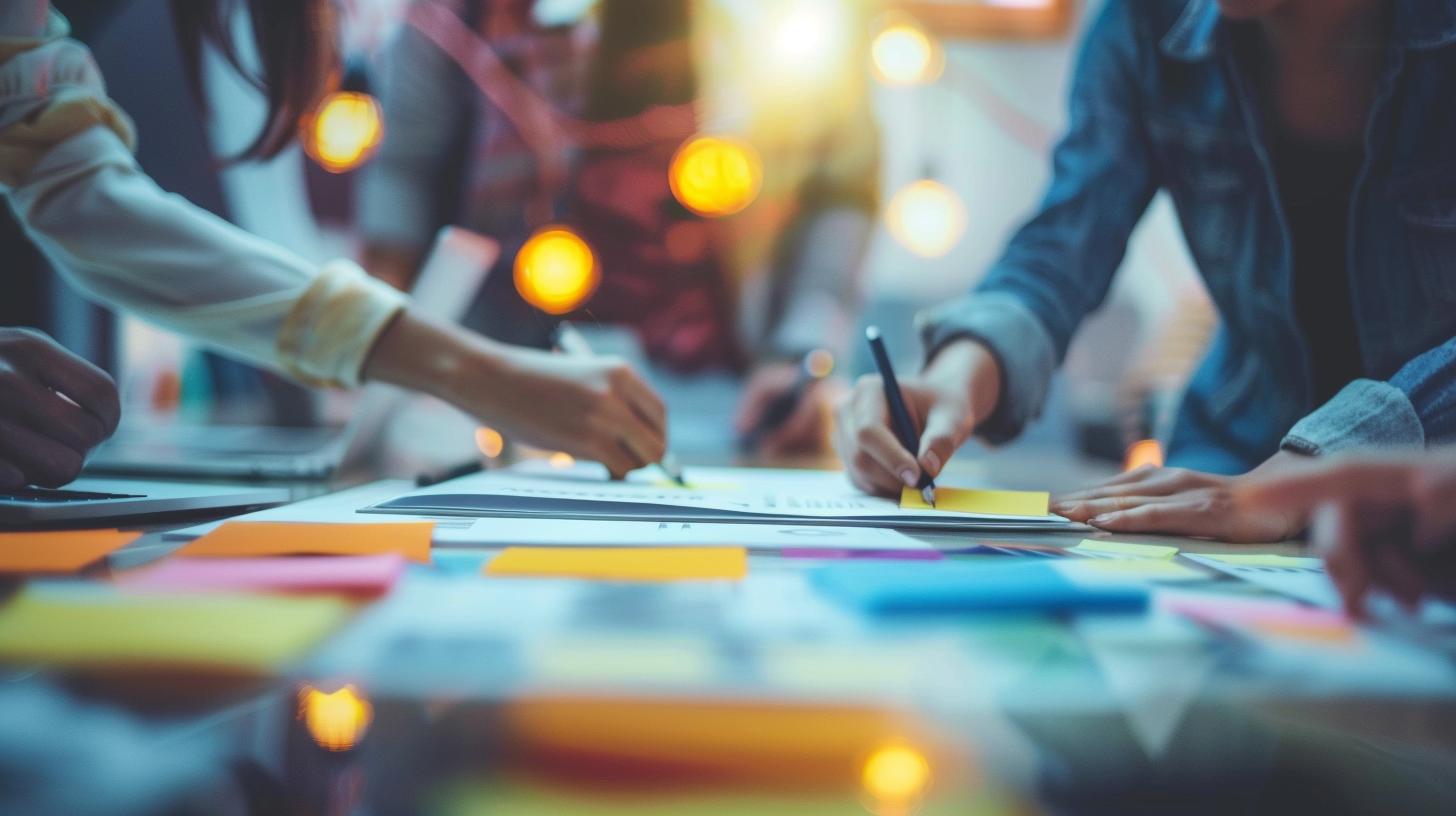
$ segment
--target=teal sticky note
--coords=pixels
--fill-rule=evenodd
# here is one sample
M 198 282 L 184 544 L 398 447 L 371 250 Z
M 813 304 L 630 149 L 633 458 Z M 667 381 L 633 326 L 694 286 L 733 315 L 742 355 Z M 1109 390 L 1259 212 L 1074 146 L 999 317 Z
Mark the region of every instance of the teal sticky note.
M 1124 583 L 1077 582 L 1059 571 L 1052 562 L 1014 563 L 929 562 L 894 564 L 849 563 L 828 565 L 813 572 L 811 580 L 821 592 L 842 603 L 873 613 L 1011 612 L 1134 611 L 1147 607 L 1149 596 L 1147 587 Z

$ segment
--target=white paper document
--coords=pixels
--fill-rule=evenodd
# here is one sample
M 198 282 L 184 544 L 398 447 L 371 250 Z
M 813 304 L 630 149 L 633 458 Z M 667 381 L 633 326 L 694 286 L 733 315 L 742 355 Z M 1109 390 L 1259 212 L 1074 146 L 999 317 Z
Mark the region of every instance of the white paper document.
M 990 515 L 903 509 L 893 500 L 859 493 L 838 472 L 727 468 L 689 468 L 686 488 L 639 473 L 626 481 L 608 482 L 596 468 L 584 467 L 554 471 L 533 467 L 479 473 L 414 491 L 364 508 L 363 513 L 377 514 L 627 521 L 770 524 L 982 530 L 1045 530 L 1077 527 L 1061 517 Z
M 591 546 L 678 547 L 727 546 L 774 550 L 789 548 L 852 550 L 929 550 L 931 546 L 890 529 L 833 527 L 786 524 L 749 524 L 637 521 L 601 521 L 541 518 L 438 518 L 428 515 L 364 514 L 359 509 L 406 493 L 411 487 L 407 481 L 383 481 L 316 498 L 240 516 L 228 521 L 315 523 L 394 523 L 403 520 L 434 520 L 433 544 L 440 547 Z M 224 522 L 215 522 L 167 533 L 167 539 L 193 539 L 211 531 Z

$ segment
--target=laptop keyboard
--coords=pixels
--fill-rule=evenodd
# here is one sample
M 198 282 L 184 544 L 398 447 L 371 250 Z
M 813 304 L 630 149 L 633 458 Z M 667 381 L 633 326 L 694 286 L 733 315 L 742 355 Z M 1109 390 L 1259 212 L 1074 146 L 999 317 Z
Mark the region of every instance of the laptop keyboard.
M 41 504 L 56 504 L 76 502 L 123 499 L 144 498 L 142 494 L 126 494 L 42 488 L 25 488 L 17 490 L 0 491 L 0 501 L 23 502 Z

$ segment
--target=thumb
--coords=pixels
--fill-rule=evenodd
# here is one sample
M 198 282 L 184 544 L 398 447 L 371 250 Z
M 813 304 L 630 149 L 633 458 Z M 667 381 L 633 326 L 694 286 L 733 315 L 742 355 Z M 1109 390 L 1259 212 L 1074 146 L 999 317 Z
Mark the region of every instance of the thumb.
M 962 431 L 963 421 L 960 410 L 951 405 L 939 404 L 932 407 L 928 414 L 924 430 L 922 434 L 918 458 L 921 468 L 932 478 L 938 477 L 945 464 L 963 441 Z

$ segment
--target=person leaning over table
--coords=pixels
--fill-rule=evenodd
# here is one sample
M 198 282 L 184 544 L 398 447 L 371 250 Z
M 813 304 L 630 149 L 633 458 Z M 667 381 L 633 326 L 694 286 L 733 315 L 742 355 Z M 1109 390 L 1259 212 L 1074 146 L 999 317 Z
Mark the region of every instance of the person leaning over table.
M 1053 180 L 1038 212 L 1017 234 L 973 295 L 923 316 L 926 367 L 902 385 L 924 429 L 918 452 L 906 453 L 890 433 L 878 380 L 862 380 L 840 411 L 838 445 L 856 485 L 886 494 L 914 484 L 921 468 L 936 476 L 953 452 L 973 434 L 992 444 L 1012 440 L 1042 409 L 1051 376 L 1080 321 L 1102 301 L 1132 230 L 1157 190 L 1170 192 L 1190 251 L 1220 313 L 1222 328 L 1185 395 L 1168 449 L 1169 469 L 1140 469 L 1089 491 L 1055 498 L 1053 511 L 1110 531 L 1185 534 L 1246 541 L 1275 540 L 1295 535 L 1304 519 L 1279 513 L 1229 513 L 1230 493 L 1246 472 L 1268 476 L 1306 457 L 1362 446 L 1421 448 L 1456 436 L 1456 105 L 1456 1 L 1432 0 L 1108 0 L 1085 41 L 1072 85 L 1069 131 L 1055 152 Z
M 43 0 L 8 0 L 0 10 L 0 190 L 30 235 L 72 281 L 96 298 L 310 384 L 350 387 L 368 379 L 388 382 L 436 395 L 524 442 L 603 462 L 615 477 L 659 459 L 664 449 L 665 407 L 648 386 L 619 361 L 560 356 L 506 346 L 415 314 L 402 295 L 343 260 L 316 267 L 163 191 L 137 167 L 130 151 L 135 137 L 128 119 L 107 97 L 102 78 L 85 47 L 67 37 L 67 22 Z M 248 0 L 270 101 L 267 123 L 246 156 L 269 157 L 287 146 L 301 114 L 313 107 L 334 67 L 330 0 Z M 40 378 L 38 387 L 4 393 L 0 424 L 0 483 L 60 485 L 76 475 L 97 431 L 53 428 L 67 413 L 53 397 L 56 390 L 83 405 L 106 404 L 98 418 L 106 435 L 115 427 L 113 394 L 90 397 L 73 392 L 65 380 Z M 227 44 L 220 2 L 173 0 L 178 29 L 195 70 L 204 38 Z M 59 378 L 61 371 L 80 368 L 67 353 L 42 338 L 26 336 L 22 352 L 37 361 L 18 369 Z M 85 392 L 105 390 L 90 373 Z M 61 446 L 37 444 L 36 433 Z M 46 366 L 58 357 L 70 358 L 66 365 Z
M 1414 609 L 1422 597 L 1430 595 L 1456 602 L 1456 447 L 1447 447 L 1418 455 L 1358 455 L 1333 457 L 1266 477 L 1252 479 L 1237 490 L 1237 506 L 1256 512 L 1285 513 L 1299 518 L 1312 514 L 1311 544 L 1325 559 L 1327 571 L 1341 592 L 1348 612 L 1356 617 L 1365 615 L 1365 597 L 1374 589 L 1386 590 L 1409 609 Z

